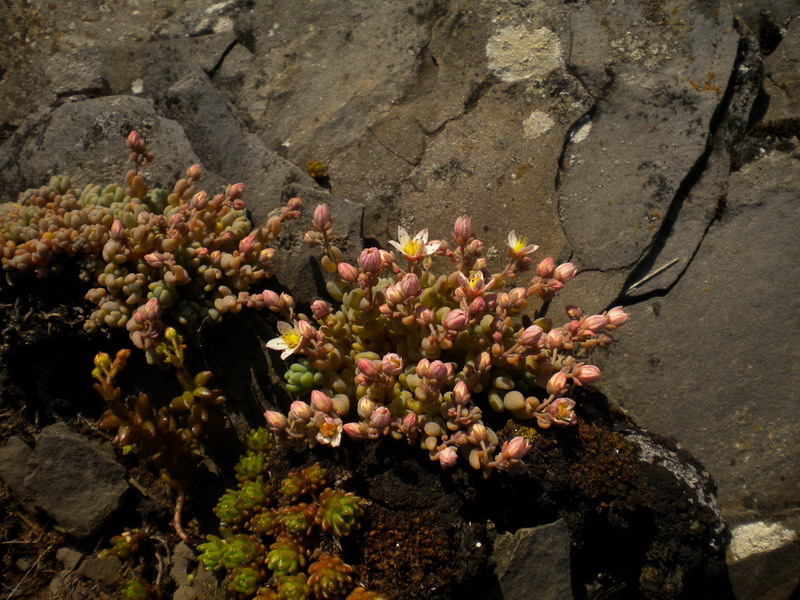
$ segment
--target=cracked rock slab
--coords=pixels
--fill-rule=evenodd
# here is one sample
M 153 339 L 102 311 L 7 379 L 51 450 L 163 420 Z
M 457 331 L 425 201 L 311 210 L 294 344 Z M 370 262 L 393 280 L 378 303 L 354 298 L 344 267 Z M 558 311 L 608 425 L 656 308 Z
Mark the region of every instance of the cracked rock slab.
M 797 198 L 800 193 L 800 160 L 775 151 L 730 176 L 726 213 L 710 227 L 689 269 L 666 296 L 653 298 L 625 308 L 633 315 L 608 353 L 597 356 L 606 377 L 604 387 L 642 427 L 674 437 L 706 467 L 718 483 L 721 506 L 759 509 L 794 505 L 800 495 L 800 450 L 795 423 L 800 419 L 796 390 L 800 384 L 800 350 L 796 342 L 798 333 L 791 316 L 800 312 L 800 270 L 800 248 L 795 240 L 800 226 Z
M 30 472 L 25 479 L 26 494 L 36 506 L 53 518 L 59 526 L 75 537 L 82 538 L 91 538 L 119 506 L 123 495 L 128 488 L 125 469 L 116 461 L 110 451 L 59 424 L 55 424 L 44 429 L 28 463 Z
M 633 265 L 649 247 L 681 185 L 706 151 L 711 120 L 722 98 L 735 61 L 738 39 L 729 5 L 721 1 L 678 5 L 675 12 L 669 12 L 660 4 L 627 0 L 611 4 L 581 3 L 571 13 L 572 44 L 569 65 L 595 99 L 591 131 L 582 142 L 566 147 L 559 195 L 562 220 L 579 266 L 605 270 Z

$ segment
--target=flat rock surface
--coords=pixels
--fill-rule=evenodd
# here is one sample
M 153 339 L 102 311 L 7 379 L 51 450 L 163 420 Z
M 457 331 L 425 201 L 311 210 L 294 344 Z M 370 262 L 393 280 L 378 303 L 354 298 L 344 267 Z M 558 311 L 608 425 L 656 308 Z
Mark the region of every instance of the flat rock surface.
M 797 459 L 798 438 L 793 419 L 786 418 L 797 409 L 793 391 L 800 382 L 800 352 L 794 335 L 786 327 L 786 318 L 800 310 L 797 233 L 800 222 L 796 201 L 800 188 L 800 163 L 792 157 L 776 152 L 746 166 L 730 178 L 726 212 L 709 230 L 687 272 L 665 298 L 657 297 L 629 307 L 632 316 L 622 342 L 601 359 L 609 395 L 620 402 L 642 426 L 676 438 L 713 473 L 718 482 L 721 503 L 726 506 L 766 509 L 793 503 L 800 495 L 800 464 Z
M 507 600 L 526 600 L 535 589 L 536 598 L 542 600 L 562 600 L 572 597 L 571 583 L 566 567 L 570 560 L 570 544 L 569 531 L 564 520 L 559 520 L 554 523 L 533 528 L 525 528 L 512 533 L 501 534 L 495 541 L 493 557 L 496 564 L 496 572 L 499 582 L 500 594 L 492 597 Z
M 75 537 L 82 538 L 91 537 L 119 506 L 122 496 L 128 488 L 124 469 L 115 459 L 110 449 L 102 447 L 59 424 L 44 428 L 28 463 L 29 473 L 25 479 L 25 492 L 36 506 L 53 518 L 59 526 Z

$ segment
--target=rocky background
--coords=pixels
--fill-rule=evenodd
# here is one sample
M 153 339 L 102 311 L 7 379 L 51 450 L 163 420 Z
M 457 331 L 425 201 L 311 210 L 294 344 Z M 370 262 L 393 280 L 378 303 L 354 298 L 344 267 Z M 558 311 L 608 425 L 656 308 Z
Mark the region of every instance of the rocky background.
M 718 507 L 732 534 L 726 562 L 731 598 L 790 599 L 800 595 L 800 440 L 797 395 L 800 373 L 796 316 L 800 311 L 800 211 L 796 205 L 800 184 L 800 3 L 796 0 L 618 0 L 613 3 L 577 0 L 260 1 L 13 1 L 0 4 L 0 198 L 7 201 L 55 173 L 73 173 L 78 184 L 119 178 L 124 171 L 123 135 L 135 125 L 158 158 L 148 171 L 151 179 L 166 184 L 192 162 L 204 164 L 207 184 L 242 180 L 256 220 L 292 195 L 331 204 L 337 229 L 357 248 L 362 242 L 385 245 L 400 224 L 413 231 L 428 226 L 433 237 L 446 237 L 456 216 L 469 213 L 490 250 L 500 257 L 510 228 L 541 246 L 540 253 L 574 261 L 582 271 L 551 310 L 576 303 L 590 313 L 622 304 L 633 315 L 618 344 L 599 360 L 605 375 L 601 390 L 639 425 L 690 453 L 708 474 L 685 475 L 689 488 L 709 474 L 718 486 Z M 36 495 L 51 444 L 86 457 L 79 435 L 52 428 L 32 450 L 18 438 L 7 442 L 0 452 L 5 483 Z M 278 280 L 303 300 L 315 297 L 318 281 L 296 275 L 309 264 L 307 254 L 295 250 Z M 311 159 L 328 164 L 329 180 L 323 188 L 304 173 Z M 106 457 L 97 451 L 94 468 L 107 473 Z M 557 535 L 558 523 L 538 534 L 543 541 Z M 122 475 L 105 481 L 110 488 L 125 484 Z M 65 554 L 61 563 L 69 570 L 78 562 Z

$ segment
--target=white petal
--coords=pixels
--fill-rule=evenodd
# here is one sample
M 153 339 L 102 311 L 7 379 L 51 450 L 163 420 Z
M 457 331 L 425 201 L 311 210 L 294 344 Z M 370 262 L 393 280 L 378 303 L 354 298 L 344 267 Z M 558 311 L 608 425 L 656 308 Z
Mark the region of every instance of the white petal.
M 441 245 L 441 242 L 433 241 L 428 243 L 427 243 L 425 247 L 426 249 L 425 251 L 427 255 L 430 255 L 436 252 Z
M 278 321 L 277 324 L 277 328 L 279 333 L 282 334 L 286 332 L 287 331 L 294 329 L 293 325 L 287 322 L 283 321 Z
M 512 247 L 512 248 L 516 245 L 518 240 L 514 229 L 510 231 L 507 239 L 508 245 Z
M 403 252 L 404 248 L 401 244 L 396 241 L 390 239 L 389 244 L 390 244 L 395 247 L 398 251 Z
M 275 338 L 270 340 L 266 343 L 266 347 L 273 350 L 284 350 L 288 348 L 288 344 L 283 339 L 279 337 L 280 338 Z
M 299 347 L 300 346 L 296 346 L 292 348 L 288 348 L 282 352 L 281 357 L 282 360 L 284 360 L 289 356 L 295 352 Z
M 424 246 L 427 242 L 429 233 L 427 227 L 419 232 L 414 236 L 414 240 L 420 242 Z
M 410 237 L 407 231 L 402 227 L 398 225 L 398 241 L 403 248 L 409 241 Z

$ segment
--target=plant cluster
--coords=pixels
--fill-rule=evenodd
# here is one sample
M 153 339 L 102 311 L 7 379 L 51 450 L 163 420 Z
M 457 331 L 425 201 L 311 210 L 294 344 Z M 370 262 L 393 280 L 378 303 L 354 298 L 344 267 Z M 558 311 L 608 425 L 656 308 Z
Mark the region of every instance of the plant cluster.
M 344 598 L 348 600 L 380 600 L 382 596 L 353 585 L 354 568 L 329 551 L 330 542 L 346 536 L 359 526 L 358 520 L 363 514 L 363 500 L 352 494 L 326 487 L 327 471 L 317 463 L 290 473 L 276 485 L 269 479 L 269 470 L 274 466 L 273 437 L 263 428 L 251 432 L 246 441 L 247 451 L 240 459 L 236 467 L 237 488 L 228 490 L 220 499 L 214 511 L 221 521 L 219 536 L 209 535 L 208 541 L 197 546 L 201 552 L 199 559 L 207 570 L 225 572 L 227 589 L 243 597 L 259 600 L 332 600 Z
M 81 278 L 96 285 L 85 296 L 95 307 L 84 327 L 91 332 L 99 327 L 126 328 L 134 344 L 145 351 L 151 361 L 154 342 L 164 327 L 163 318 L 168 315 L 177 324 L 189 327 L 210 319 L 217 322 L 225 312 L 239 312 L 243 306 L 270 307 L 277 310 L 282 301 L 275 293 L 250 297 L 249 286 L 271 275 L 275 250 L 269 246 L 281 232 L 282 222 L 299 216 L 300 199 L 292 199 L 262 227 L 254 229 L 246 216 L 242 183 L 228 186 L 225 191 L 212 197 L 195 187 L 203 172 L 199 164 L 187 168 L 186 177 L 175 182 L 172 192 L 149 188 L 139 170 L 153 159 L 141 137 L 133 130 L 126 140 L 133 166 L 126 176 L 125 185 L 88 185 L 76 190 L 68 177 L 52 177 L 49 185 L 23 192 L 17 202 L 0 205 L 0 262 L 4 270 L 43 277 L 64 267 L 60 257 L 76 257 L 81 269 Z
M 614 341 L 610 333 L 629 318 L 620 307 L 591 316 L 572 306 L 567 308 L 568 322 L 556 328 L 550 319 L 539 318 L 526 326 L 523 319 L 532 300 L 548 301 L 577 274 L 573 263 L 556 264 L 552 257 L 539 261 L 529 282 L 507 289 L 534 265 L 530 256 L 537 248 L 512 231 L 508 236 L 507 263 L 501 272 L 489 272 L 482 242 L 476 238 L 470 217 L 456 219 L 452 247 L 442 240 L 429 241 L 427 229 L 412 236 L 399 227 L 398 240 L 390 242 L 397 252 L 365 248 L 354 265 L 344 261 L 342 252 L 331 243 L 332 217 L 323 203 L 314 211 L 313 230 L 306 233 L 306 242 L 322 249 L 321 266 L 335 277 L 326 287 L 336 306 L 320 299 L 312 304 L 310 316 L 283 311 L 289 321 L 278 322 L 279 337 L 267 343 L 268 348 L 282 351 L 281 358 L 301 357 L 286 373 L 292 392 L 310 395 L 310 401 L 294 400 L 287 415 L 271 410 L 265 415 L 271 430 L 281 437 L 338 446 L 343 433 L 356 440 L 374 439 L 387 435 L 418 444 L 445 468 L 455 464 L 459 455 L 486 475 L 493 469 L 522 473 L 529 446 L 521 436 L 503 442 L 484 421 L 484 411 L 505 412 L 520 420 L 534 420 L 540 428 L 575 425 L 574 401 L 567 396 L 571 387 L 595 383 L 601 376 L 599 368 L 587 362 L 592 351 Z M 450 263 L 442 273 L 441 263 Z

